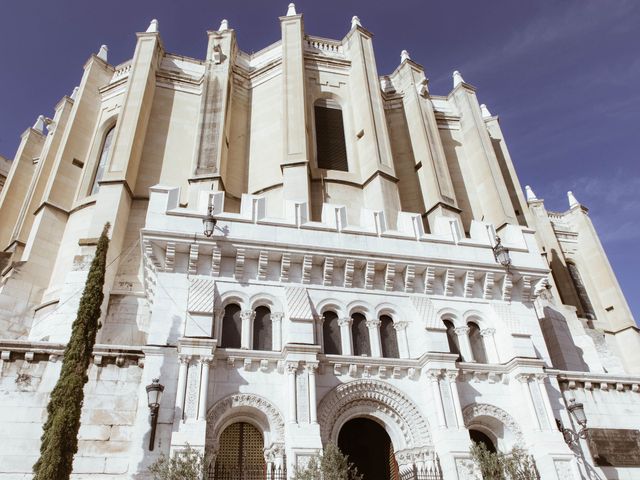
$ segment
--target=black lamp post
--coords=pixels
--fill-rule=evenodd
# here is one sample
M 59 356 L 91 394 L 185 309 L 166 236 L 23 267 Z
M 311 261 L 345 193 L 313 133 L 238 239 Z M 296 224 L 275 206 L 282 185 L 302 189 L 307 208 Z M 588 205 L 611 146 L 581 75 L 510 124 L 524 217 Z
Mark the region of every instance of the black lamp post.
M 496 244 L 493 248 L 494 257 L 499 263 L 509 271 L 511 264 L 511 259 L 509 253 L 509 249 L 502 245 L 500 237 L 496 235 L 495 240 Z
M 154 446 L 155 435 L 158 417 L 158 413 L 163 391 L 165 387 L 159 383 L 159 378 L 154 378 L 152 383 L 146 386 L 146 390 L 148 398 L 148 404 L 151 414 L 151 430 L 149 446 L 149 450 L 153 452 Z
M 579 439 L 583 439 L 587 437 L 587 419 L 584 410 L 584 406 L 581 402 L 576 403 L 574 399 L 570 399 L 569 404 L 567 408 L 569 412 L 575 419 L 580 426 L 580 430 L 576 432 L 569 428 L 564 428 L 560 420 L 556 420 L 560 431 L 562 432 L 565 441 L 570 447 L 577 446 Z
M 211 237 L 215 228 L 217 221 L 213 215 L 213 204 L 209 203 L 208 207 L 207 214 L 203 219 L 203 232 L 206 237 Z

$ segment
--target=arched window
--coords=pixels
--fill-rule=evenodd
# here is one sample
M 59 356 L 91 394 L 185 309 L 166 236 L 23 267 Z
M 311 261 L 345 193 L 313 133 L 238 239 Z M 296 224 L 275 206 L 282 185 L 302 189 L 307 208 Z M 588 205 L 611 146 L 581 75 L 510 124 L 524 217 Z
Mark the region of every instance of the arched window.
M 241 348 L 241 336 L 242 320 L 240 315 L 241 309 L 237 304 L 230 304 L 225 307 L 225 311 L 222 323 L 222 335 L 220 347 L 225 348 Z
M 264 306 L 260 306 L 255 309 L 255 316 L 253 322 L 253 350 L 273 350 L 272 341 L 272 322 L 270 309 Z
M 481 431 L 473 429 L 470 429 L 469 432 L 470 437 L 473 442 L 479 444 L 483 444 L 489 452 L 496 453 L 497 449 L 492 439 L 488 435 Z
M 443 322 L 446 328 L 446 332 L 449 350 L 450 354 L 451 353 L 457 354 L 460 360 L 460 349 L 458 343 L 457 335 L 455 333 L 455 328 L 453 324 L 450 320 L 444 320 Z
M 474 322 L 470 322 L 466 325 L 469 327 L 469 340 L 474 360 L 479 363 L 487 363 L 486 353 L 482 336 L 480 334 L 480 329 L 478 325 Z
M 340 327 L 338 321 L 338 315 L 332 311 L 328 311 L 324 313 L 323 334 L 324 354 L 341 354 L 341 338 Z
M 380 332 L 382 348 L 382 356 L 389 358 L 399 358 L 397 337 L 392 318 L 387 315 L 382 315 L 380 318 Z
M 108 157 L 112 146 L 113 137 L 115 129 L 115 125 L 107 131 L 103 141 L 100 155 L 98 164 L 96 168 L 91 187 L 90 195 L 93 195 L 97 193 L 99 189 L 99 182 L 102 180 L 106 166 Z
M 590 320 L 595 320 L 596 318 L 594 310 L 585 286 L 582 280 L 577 266 L 572 262 L 567 262 L 567 267 L 571 278 L 579 298 L 580 304 L 586 318 Z
M 342 110 L 336 101 L 321 99 L 315 103 L 314 108 L 316 140 L 316 155 L 318 168 L 331 170 L 348 171 L 348 166 L 345 139 Z
M 359 313 L 354 313 L 352 316 L 352 324 L 353 352 L 355 356 L 371 356 L 371 352 L 368 328 L 366 322 L 365 316 Z

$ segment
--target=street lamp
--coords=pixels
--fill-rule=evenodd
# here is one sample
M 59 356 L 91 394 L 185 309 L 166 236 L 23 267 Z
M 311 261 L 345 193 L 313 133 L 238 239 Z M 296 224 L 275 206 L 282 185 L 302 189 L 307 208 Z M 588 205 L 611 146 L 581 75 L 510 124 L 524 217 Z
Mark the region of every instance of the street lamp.
M 564 428 L 560 420 L 556 420 L 559 429 L 562 433 L 565 441 L 569 447 L 577 446 L 579 439 L 585 439 L 587 436 L 587 419 L 584 410 L 584 405 L 579 402 L 576 403 L 575 399 L 570 399 L 567 409 L 581 427 L 578 432 L 568 428 Z
M 504 267 L 509 271 L 511 264 L 511 259 L 509 253 L 509 249 L 502 245 L 500 237 L 496 235 L 495 240 L 496 244 L 493 248 L 494 258 Z
M 207 215 L 203 219 L 203 227 L 204 231 L 203 232 L 206 237 L 211 237 L 216 226 L 217 220 L 213 215 L 213 204 L 210 202 L 208 206 Z
M 154 446 L 155 435 L 158 417 L 158 413 L 163 391 L 165 387 L 159 383 L 159 378 L 154 378 L 152 383 L 146 386 L 146 390 L 148 399 L 148 405 L 151 412 L 151 430 L 149 446 L 149 450 L 153 452 Z

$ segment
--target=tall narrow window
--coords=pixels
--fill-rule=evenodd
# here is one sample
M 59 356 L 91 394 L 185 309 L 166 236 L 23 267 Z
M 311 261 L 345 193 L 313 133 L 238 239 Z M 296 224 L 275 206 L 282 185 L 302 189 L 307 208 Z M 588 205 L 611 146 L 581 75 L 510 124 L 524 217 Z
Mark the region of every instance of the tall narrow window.
M 272 350 L 272 322 L 269 308 L 264 306 L 260 306 L 255 309 L 255 314 L 253 326 L 253 350 Z
M 590 320 L 595 320 L 596 318 L 594 310 L 585 286 L 582 280 L 577 266 L 571 262 L 567 262 L 567 267 L 576 291 L 577 292 L 582 309 L 586 318 Z
M 382 349 L 382 356 L 389 358 L 399 358 L 397 337 L 392 318 L 386 315 L 380 316 L 380 330 Z
M 114 125 L 106 134 L 102 146 L 101 152 L 99 160 L 94 176 L 90 193 L 91 196 L 97 193 L 99 189 L 99 182 L 102 180 L 106 166 L 107 160 L 111 149 L 114 131 L 116 130 Z
M 366 319 L 361 313 L 354 313 L 352 316 L 352 324 L 353 352 L 355 356 L 371 356 L 371 352 L 368 328 L 366 324 Z
M 331 170 L 348 171 L 348 167 L 342 111 L 337 103 L 327 100 L 318 100 L 314 107 L 316 138 L 316 151 L 318 168 Z
M 235 304 L 230 304 L 225 307 L 225 311 L 223 319 L 221 345 L 222 348 L 241 348 L 241 334 L 242 320 L 240 314 L 241 310 L 239 306 Z
M 474 360 L 479 363 L 487 363 L 486 355 L 483 338 L 480 334 L 480 329 L 478 325 L 474 322 L 470 322 L 466 325 L 469 327 L 469 339 Z
M 338 315 L 332 311 L 328 311 L 324 313 L 323 332 L 324 354 L 341 354 L 341 338 L 340 327 L 338 321 Z
M 457 335 L 455 333 L 455 328 L 452 322 L 448 320 L 444 320 L 444 324 L 446 328 L 446 332 L 449 350 L 450 354 L 451 353 L 457 354 L 460 360 L 460 351 L 458 343 Z

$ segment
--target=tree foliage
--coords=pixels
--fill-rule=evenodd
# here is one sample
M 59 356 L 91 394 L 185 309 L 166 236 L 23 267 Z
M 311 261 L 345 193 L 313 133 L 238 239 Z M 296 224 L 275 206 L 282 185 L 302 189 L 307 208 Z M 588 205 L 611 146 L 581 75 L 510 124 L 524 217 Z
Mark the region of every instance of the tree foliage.
M 162 455 L 149 468 L 149 472 L 152 474 L 153 480 L 200 480 L 204 474 L 205 466 L 205 458 L 200 452 L 194 449 L 188 444 L 185 449 L 172 458 Z
M 523 448 L 516 446 L 509 453 L 493 452 L 489 451 L 483 443 L 473 443 L 471 450 L 472 457 L 474 461 L 479 468 L 484 480 L 539 480 L 539 476 L 532 457 Z
M 312 457 L 305 468 L 300 468 L 296 467 L 294 471 L 294 480 L 362 480 L 362 475 L 358 473 L 357 469 L 354 464 L 348 461 L 348 457 L 343 454 L 336 445 L 332 443 L 328 443 L 324 450 L 322 455 L 317 454 Z
M 72 471 L 73 458 L 78 448 L 77 438 L 84 395 L 83 388 L 88 379 L 87 372 L 96 338 L 104 295 L 103 290 L 106 266 L 106 257 L 109 241 L 107 234 L 109 227 L 107 222 L 98 241 L 95 256 L 90 267 L 84 290 L 79 305 L 76 318 L 72 326 L 71 336 L 64 353 L 60 376 L 51 394 L 47 409 L 48 416 L 43 428 L 39 459 L 34 465 L 34 480 L 68 480 Z

